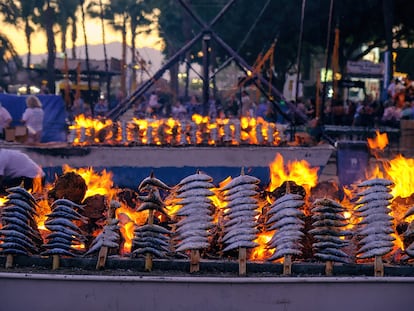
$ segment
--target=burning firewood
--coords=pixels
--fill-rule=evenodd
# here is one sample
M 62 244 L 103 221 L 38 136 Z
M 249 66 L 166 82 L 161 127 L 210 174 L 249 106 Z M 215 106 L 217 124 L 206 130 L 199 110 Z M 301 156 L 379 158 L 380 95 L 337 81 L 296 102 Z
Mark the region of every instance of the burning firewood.
M 85 194 L 86 194 L 87 188 L 85 181 L 81 176 L 73 172 L 68 172 L 58 177 L 54 184 L 54 187 L 48 192 L 48 196 L 51 201 L 64 198 L 70 200 L 75 203 L 80 204 L 84 198 Z
M 111 248 L 119 249 L 121 237 L 120 236 L 120 228 L 118 225 L 119 220 L 115 219 L 115 210 L 120 207 L 119 202 L 115 201 L 111 201 L 109 208 L 108 208 L 106 224 L 103 228 L 102 232 L 94 239 L 88 251 L 83 256 L 87 256 L 98 251 L 99 251 L 97 264 L 95 269 L 101 269 L 105 267 L 106 261 L 108 254 L 108 250 Z
M 315 256 L 326 263 L 325 272 L 326 275 L 333 275 L 333 263 L 336 262 L 348 263 L 348 254 L 341 250 L 344 247 L 349 243 L 342 238 L 353 233 L 343 229 L 347 224 L 346 219 L 343 215 L 345 209 L 341 204 L 330 198 L 322 198 L 314 201 L 312 211 L 312 217 L 314 229 L 310 230 L 315 239 L 315 243 L 313 243 L 313 247 L 315 250 Z
M 6 198 L 5 207 L 1 209 L 1 213 L 2 227 L 0 231 L 0 241 L 2 242 L 0 245 L 1 253 L 7 255 L 5 267 L 10 269 L 13 265 L 13 255 L 29 255 L 38 252 L 38 245 L 43 242 L 35 224 L 34 216 L 36 215 L 36 200 L 30 193 L 20 186 L 7 189 L 9 193 Z
M 71 221 L 78 221 L 87 222 L 87 219 L 78 213 L 77 211 L 85 207 L 66 199 L 57 199 L 51 206 L 52 211 L 45 222 L 45 226 L 51 233 L 48 234 L 46 238 L 47 242 L 43 245 L 46 250 L 40 254 L 46 256 L 53 256 L 53 264 L 52 269 L 55 270 L 59 268 L 59 256 L 67 256 L 74 257 L 83 253 L 79 247 L 84 239 L 84 235 L 78 226 Z
M 283 275 L 290 275 L 291 273 L 292 256 L 301 256 L 302 252 L 303 246 L 300 242 L 304 235 L 303 230 L 305 224 L 303 220 L 304 214 L 301 209 L 305 203 L 301 194 L 289 193 L 289 187 L 288 187 L 285 194 L 279 198 L 271 205 L 268 213 L 269 217 L 267 221 L 268 229 L 271 231 L 276 230 L 272 238 L 268 243 L 268 247 L 276 250 L 268 260 L 272 261 L 283 257 Z
M 160 194 L 160 189 L 166 190 L 170 190 L 171 188 L 160 180 L 155 177 L 152 172 L 149 177 L 145 178 L 138 186 L 138 190 L 148 192 L 148 194 L 144 196 L 137 196 L 142 202 L 136 211 L 141 211 L 148 210 L 148 217 L 147 224 L 134 230 L 133 249 L 130 256 L 137 255 L 145 255 L 145 271 L 151 271 L 152 269 L 153 261 L 152 260 L 153 256 L 160 258 L 164 258 L 169 249 L 168 248 L 170 231 L 158 225 L 154 224 L 154 211 L 168 217 L 170 217 L 165 209 L 165 205 Z
M 224 252 L 239 248 L 239 275 L 246 275 L 246 248 L 255 248 L 258 244 L 255 241 L 258 233 L 256 219 L 258 215 L 258 201 L 255 197 L 258 195 L 257 186 L 260 182 L 256 177 L 244 174 L 243 168 L 241 174 L 220 189 L 224 194 L 224 199 L 228 202 L 224 216 L 224 236 L 222 240 L 225 245 Z
M 414 221 L 411 221 L 408 225 L 404 233 L 403 233 L 405 240 L 410 240 L 410 242 L 405 249 L 406 254 L 413 259 L 414 255 Z M 414 206 L 413 206 L 405 213 L 404 218 L 407 219 L 411 218 L 414 214 Z
M 390 201 L 393 197 L 390 187 L 394 183 L 386 179 L 377 178 L 362 182 L 358 186 L 365 189 L 357 194 L 359 198 L 357 202 L 357 211 L 363 220 L 359 223 L 360 227 L 358 231 L 359 235 L 363 236 L 360 242 L 357 258 L 362 259 L 375 257 L 374 266 L 374 272 L 375 276 L 384 276 L 384 270 L 382 257 L 392 251 L 395 238 L 390 235 L 394 233 L 393 224 L 393 217 L 388 214 L 392 211 L 389 207 Z
M 180 206 L 179 210 L 177 211 L 176 216 L 183 218 L 177 222 L 175 230 L 176 237 L 179 241 L 176 247 L 176 252 L 191 250 L 190 261 L 190 273 L 199 272 L 200 250 L 209 247 L 208 237 L 210 232 L 208 230 L 213 227 L 211 213 L 212 202 L 209 197 L 215 194 L 210 190 L 215 186 L 211 183 L 213 178 L 198 171 L 197 173 L 186 177 L 178 183 L 176 191 L 176 197 Z

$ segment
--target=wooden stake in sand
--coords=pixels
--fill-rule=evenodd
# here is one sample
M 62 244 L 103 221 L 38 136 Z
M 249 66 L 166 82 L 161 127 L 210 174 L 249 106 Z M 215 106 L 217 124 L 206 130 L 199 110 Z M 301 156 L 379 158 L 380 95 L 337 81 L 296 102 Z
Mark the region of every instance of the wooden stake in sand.
M 290 255 L 284 255 L 283 266 L 283 275 L 291 275 L 292 271 L 292 256 Z
M 11 254 L 7 254 L 6 259 L 5 268 L 8 269 L 13 267 L 14 256 Z
M 239 276 L 246 276 L 247 272 L 247 253 L 246 248 L 242 247 L 239 247 L 239 256 L 238 260 L 239 268 Z M 246 174 L 245 173 L 244 166 L 243 168 L 242 166 L 240 175 L 242 176 Z
M 190 273 L 199 272 L 200 270 L 200 253 L 198 249 L 192 249 L 190 255 Z
M 108 246 L 105 246 L 105 245 L 100 248 L 98 256 L 97 264 L 96 265 L 96 269 L 102 269 L 105 267 L 108 254 Z M 115 209 L 120 207 L 119 202 L 115 201 L 111 201 L 111 202 L 108 209 L 107 214 L 106 224 L 109 225 L 113 222 L 112 221 L 115 217 Z
M 153 263 L 153 259 L 152 254 L 148 253 L 145 256 L 145 271 L 152 271 Z M 149 226 L 154 224 L 154 210 L 149 210 L 148 221 Z
M 284 255 L 283 264 L 283 275 L 291 275 L 292 271 L 292 256 L 287 254 L 288 255 Z M 290 183 L 288 180 L 286 183 L 286 194 L 289 194 L 291 190 L 290 189 Z
M 374 276 L 377 277 L 383 277 L 384 275 L 384 267 L 383 263 L 382 258 L 381 256 L 375 256 L 374 263 Z
M 239 257 L 238 261 L 239 267 L 239 276 L 246 276 L 247 272 L 247 251 L 245 247 L 240 247 L 239 250 Z
M 325 275 L 328 276 L 332 276 L 333 274 L 333 263 L 334 265 L 333 261 L 326 261 L 325 266 Z
M 55 254 L 56 255 L 52 255 L 52 270 L 56 270 L 59 269 L 60 265 L 60 256 Z

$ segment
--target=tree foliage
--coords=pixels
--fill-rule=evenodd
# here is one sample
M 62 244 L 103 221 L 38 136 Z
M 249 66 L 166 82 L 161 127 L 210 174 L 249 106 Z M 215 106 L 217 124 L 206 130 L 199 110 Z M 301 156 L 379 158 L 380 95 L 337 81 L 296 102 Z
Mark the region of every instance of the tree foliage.
M 413 42 L 414 34 L 414 24 L 411 13 L 414 8 L 414 2 L 409 0 L 390 0 L 388 9 L 384 12 L 384 3 L 389 0 L 348 0 L 334 1 L 332 19 L 332 24 L 328 25 L 331 0 L 308 0 L 305 7 L 303 41 L 303 53 L 302 62 L 306 62 L 313 53 L 324 53 L 327 46 L 328 37 L 330 41 L 329 50 L 333 49 L 333 31 L 337 26 L 340 31 L 340 49 L 339 53 L 341 67 L 345 66 L 347 60 L 358 60 L 374 48 L 387 49 L 387 31 L 385 17 L 390 18 L 393 26 L 393 42 Z M 277 40 L 275 51 L 274 68 L 280 83 L 284 80 L 284 73 L 296 65 L 300 29 L 302 0 L 258 0 L 254 1 L 238 0 L 233 5 L 213 29 L 222 39 L 242 56 L 249 64 L 253 64 L 259 55 L 267 50 L 271 45 L 273 41 Z M 156 1 L 160 10 L 159 20 L 160 34 L 166 45 L 166 56 L 170 49 L 176 50 L 202 29 L 181 9 L 177 1 Z M 194 12 L 206 22 L 210 21 L 228 1 L 224 0 L 209 1 L 203 0 L 188 0 L 187 2 Z M 217 60 L 217 66 L 229 57 L 222 49 L 218 48 L 216 52 Z M 191 37 L 185 37 L 182 28 L 183 22 L 189 18 L 190 31 Z M 194 46 L 193 55 L 199 50 L 199 46 Z M 331 27 L 331 32 L 328 36 L 328 28 Z M 266 5 L 266 11 L 261 11 Z

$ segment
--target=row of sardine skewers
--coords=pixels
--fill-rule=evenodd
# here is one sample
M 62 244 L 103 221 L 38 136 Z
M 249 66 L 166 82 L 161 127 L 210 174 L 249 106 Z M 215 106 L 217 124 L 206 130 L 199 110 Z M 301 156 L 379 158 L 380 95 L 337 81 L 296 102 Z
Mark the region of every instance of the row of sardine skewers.
M 300 194 L 286 193 L 269 205 L 264 229 L 273 234 L 266 246 L 271 254 L 267 260 L 275 260 L 287 255 L 301 258 L 303 247 L 302 240 L 307 233 L 314 237 L 313 249 L 315 257 L 320 261 L 349 262 L 353 254 L 346 253 L 343 249 L 349 242 L 350 236 L 358 236 L 359 243 L 356 258 L 365 259 L 389 254 L 394 248 L 394 226 L 390 208 L 392 181 L 377 178 L 360 183 L 356 204 L 356 213 L 362 219 L 354 229 L 348 229 L 343 207 L 340 202 L 326 198 L 317 199 L 312 204 L 312 229 L 308 232 L 304 232 L 304 218 L 303 207 L 306 199 Z M 205 249 L 210 246 L 212 228 L 218 225 L 213 216 L 216 209 L 211 199 L 214 186 L 212 177 L 204 173 L 198 172 L 184 178 L 174 187 L 170 187 L 152 175 L 141 182 L 138 189 L 147 194 L 139 196 L 141 203 L 136 210 L 169 215 L 160 192 L 165 191 L 172 193 L 179 207 L 173 216 L 172 228 L 167 228 L 154 223 L 154 219 L 141 226 L 136 226 L 134 233 L 132 254 L 137 256 L 148 254 L 158 258 L 164 258 L 174 253 Z M 118 220 L 114 219 L 105 226 L 87 251 L 79 251 L 84 238 L 78 224 L 89 220 L 82 215 L 82 206 L 65 199 L 57 199 L 51 206 L 52 211 L 44 224 L 49 231 L 44 242 L 33 219 L 36 214 L 36 201 L 32 195 L 21 187 L 10 188 L 5 205 L 1 209 L 0 250 L 3 255 L 29 255 L 38 254 L 46 256 L 55 255 L 66 256 L 93 255 L 101 246 L 118 249 L 121 238 Z M 243 248 L 256 248 L 259 231 L 257 219 L 260 213 L 258 195 L 258 185 L 260 181 L 255 177 L 242 173 L 220 189 L 227 204 L 222 214 L 224 229 L 220 239 L 223 244 L 222 252 Z M 414 257 L 414 243 L 406 247 L 406 255 Z M 414 214 L 414 207 L 406 212 L 406 217 Z M 414 234 L 414 230 L 408 229 L 405 235 L 410 236 Z

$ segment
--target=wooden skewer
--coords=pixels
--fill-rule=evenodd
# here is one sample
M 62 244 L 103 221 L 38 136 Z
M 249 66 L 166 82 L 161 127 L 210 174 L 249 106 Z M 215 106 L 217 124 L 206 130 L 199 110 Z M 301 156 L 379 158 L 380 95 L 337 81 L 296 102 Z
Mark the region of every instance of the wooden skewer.
M 99 251 L 98 258 L 97 262 L 96 267 L 97 270 L 102 269 L 105 267 L 108 254 L 108 247 L 106 246 L 102 246 Z M 106 222 L 108 226 L 112 221 L 112 220 L 115 216 L 115 210 L 116 206 L 111 203 L 108 209 L 107 220 Z
M 145 271 L 152 271 L 153 261 L 152 254 L 148 253 L 147 253 L 145 257 Z M 148 223 L 149 225 L 153 225 L 154 221 L 154 212 L 153 210 L 149 210 Z
M 383 263 L 382 258 L 381 256 L 375 256 L 374 265 L 374 276 L 377 277 L 383 277 L 384 275 L 384 267 Z
M 290 255 L 284 255 L 283 264 L 283 275 L 291 275 L 292 271 L 292 256 Z M 285 194 L 289 194 L 291 190 L 290 187 L 290 181 L 287 181 L 286 184 L 286 189 Z
M 14 258 L 12 254 L 8 254 L 6 257 L 6 259 L 5 268 L 8 269 L 13 267 L 13 264 Z
M 247 248 L 241 247 L 239 249 L 239 261 L 238 259 L 239 265 L 239 276 L 246 276 L 247 272 L 247 253 L 246 249 Z
M 200 268 L 200 253 L 198 249 L 192 249 L 190 255 L 190 273 L 199 272 Z
M 97 262 L 96 267 L 97 270 L 102 269 L 105 267 L 107 257 L 108 253 L 108 247 L 106 246 L 102 246 L 99 251 L 98 258 Z
M 333 274 L 333 261 L 326 261 L 325 268 L 325 275 L 328 276 L 332 276 Z
M 292 271 L 292 256 L 290 255 L 286 255 L 284 256 L 283 265 L 283 275 L 291 275 Z
M 59 269 L 60 265 L 60 259 L 59 255 L 52 255 L 52 270 L 55 270 Z

